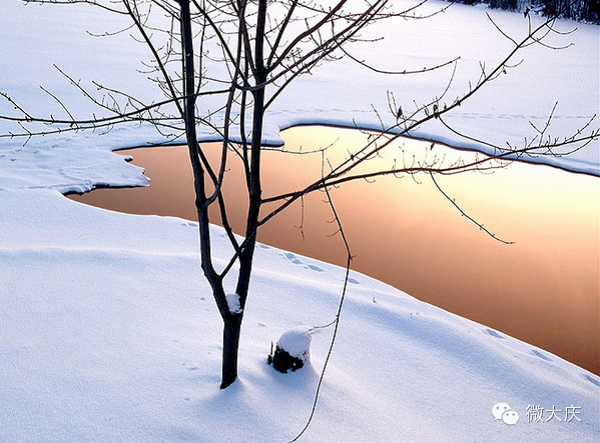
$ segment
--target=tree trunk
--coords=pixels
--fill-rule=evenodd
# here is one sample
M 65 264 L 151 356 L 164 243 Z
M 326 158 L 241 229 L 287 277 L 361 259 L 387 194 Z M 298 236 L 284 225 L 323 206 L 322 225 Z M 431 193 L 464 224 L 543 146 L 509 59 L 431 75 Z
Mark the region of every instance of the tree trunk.
M 189 0 L 177 0 L 180 5 L 181 14 L 180 18 L 181 32 L 183 85 L 184 99 L 184 117 L 186 132 L 186 138 L 194 179 L 194 186 L 199 227 L 201 266 L 205 276 L 212 289 L 216 303 L 224 323 L 223 338 L 222 376 L 221 390 L 232 384 L 237 377 L 237 363 L 242 314 L 231 314 L 227 304 L 222 279 L 215 270 L 212 261 L 209 219 L 204 180 L 204 171 L 200 161 L 199 150 L 196 133 L 195 102 L 195 74 L 193 44 L 193 38 Z
M 222 378 L 220 388 L 224 389 L 231 385 L 237 378 L 238 364 L 238 356 L 239 342 L 242 320 L 242 314 L 230 315 L 224 318 L 222 364 Z
M 254 101 L 251 148 L 251 156 L 249 168 L 249 204 L 245 234 L 246 243 L 241 252 L 239 258 L 240 267 L 236 287 L 236 293 L 239 297 L 242 313 L 234 315 L 230 313 L 222 315 L 224 323 L 223 343 L 222 379 L 221 390 L 232 384 L 237 379 L 238 354 L 241 325 L 250 283 L 256 240 L 261 202 L 261 145 L 263 126 L 266 71 L 263 58 L 264 30 L 267 4 L 266 0 L 259 0 L 255 47 L 256 79 L 258 88 L 253 92 Z

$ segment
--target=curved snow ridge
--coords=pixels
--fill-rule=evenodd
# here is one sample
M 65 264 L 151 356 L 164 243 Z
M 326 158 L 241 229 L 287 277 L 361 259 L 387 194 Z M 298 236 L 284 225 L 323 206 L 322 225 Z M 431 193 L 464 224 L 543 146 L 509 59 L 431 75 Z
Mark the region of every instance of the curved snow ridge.
M 552 154 L 544 155 L 544 147 L 525 155 L 511 154 L 502 155 L 504 160 L 512 160 L 555 167 L 569 172 L 582 173 L 596 176 L 600 176 L 600 144 L 597 140 L 589 146 L 580 151 L 573 152 L 556 150 Z M 390 129 L 379 121 L 370 117 L 357 118 L 349 117 L 345 118 L 315 115 L 308 111 L 305 116 L 290 118 L 285 118 L 278 123 L 277 131 L 284 131 L 295 127 L 314 126 L 319 126 L 349 129 L 354 129 L 358 131 L 386 132 L 398 136 L 402 131 L 398 129 Z M 486 144 L 468 140 L 454 135 L 434 124 L 430 124 L 401 135 L 410 139 L 429 142 L 444 145 L 453 149 L 482 153 L 490 156 L 494 156 L 500 153 L 497 149 Z M 271 134 L 267 140 L 275 145 L 279 144 L 282 137 Z M 578 117 L 566 117 L 579 120 L 580 126 L 584 126 L 590 118 Z M 505 140 L 499 147 L 507 148 Z M 521 145 L 516 145 L 514 149 L 520 149 Z

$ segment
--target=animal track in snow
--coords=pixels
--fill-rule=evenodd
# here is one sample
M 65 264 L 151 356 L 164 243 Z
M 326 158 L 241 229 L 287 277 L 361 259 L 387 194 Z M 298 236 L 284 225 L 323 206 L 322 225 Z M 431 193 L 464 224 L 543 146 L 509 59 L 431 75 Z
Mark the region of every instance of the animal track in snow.
M 550 358 L 539 351 L 535 349 L 532 349 L 531 352 L 532 354 L 541 359 L 547 361 L 552 361 Z
M 324 270 L 318 266 L 311 264 L 306 264 L 299 259 L 295 254 L 288 252 L 287 252 L 283 254 L 283 258 L 284 257 L 292 263 L 298 265 L 305 265 L 303 266 L 305 269 L 309 269 L 318 272 L 324 272 Z
M 585 374 L 584 373 L 583 378 L 587 380 L 593 384 L 599 387 L 600 387 L 600 381 L 587 374 Z
M 486 329 L 484 332 L 495 338 L 504 339 L 505 337 L 501 335 L 501 334 L 494 330 L 489 328 L 486 328 Z

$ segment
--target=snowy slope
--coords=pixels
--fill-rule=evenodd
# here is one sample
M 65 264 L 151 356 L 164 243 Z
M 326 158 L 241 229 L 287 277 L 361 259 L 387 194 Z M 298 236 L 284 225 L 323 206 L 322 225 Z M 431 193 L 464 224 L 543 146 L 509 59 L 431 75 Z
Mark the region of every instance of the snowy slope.
M 272 248 L 260 247 L 243 331 L 240 382 L 224 392 L 218 391 L 220 320 L 197 264 L 197 236 L 194 224 L 180 219 L 117 214 L 75 203 L 50 190 L 2 190 L 0 216 L 0 307 L 1 366 L 0 377 L 0 440 L 4 442 L 157 442 L 288 441 L 300 430 L 310 410 L 314 390 L 331 332 L 314 335 L 310 366 L 284 376 L 265 364 L 271 342 L 287 329 L 300 325 L 323 325 L 334 317 L 344 270 Z M 365 276 L 353 274 L 339 336 L 314 421 L 303 441 L 319 442 L 382 441 L 461 442 L 467 441 L 594 442 L 599 434 L 599 378 L 547 352 L 431 306 Z M 526 408 L 530 405 L 561 409 L 563 421 L 527 422 Z M 493 419 L 492 406 L 500 402 L 508 403 L 522 417 L 515 427 Z M 578 417 L 564 423 L 565 407 L 580 407 Z
M 101 136 L 83 133 L 33 140 L 23 147 L 18 141 L 0 141 L 0 442 L 283 442 L 292 439 L 307 419 L 331 334 L 329 329 L 312 337 L 311 364 L 292 374 L 279 374 L 265 363 L 272 342 L 291 327 L 324 325 L 333 319 L 340 295 L 343 269 L 268 247 L 260 247 L 245 320 L 240 357 L 240 381 L 225 391 L 219 391 L 220 319 L 198 266 L 196 224 L 176 218 L 126 215 L 88 207 L 65 199 L 59 192 L 89 189 L 98 184 L 139 185 L 148 183 L 140 169 L 126 163 L 110 150 L 159 139 L 149 128 L 126 128 Z M 363 275 L 353 274 L 336 347 L 326 376 L 315 419 L 302 441 L 316 442 L 595 442 L 600 434 L 600 380 L 596 376 L 549 353 L 429 305 Z M 59 56 L 64 67 L 83 70 L 75 76 L 109 72 L 114 64 L 126 69 L 135 50 L 126 45 L 102 55 L 97 47 L 90 51 L 84 32 L 87 26 L 100 26 L 83 7 L 27 7 L 24 13 L 15 1 L 0 0 L 0 88 L 44 110 L 52 103 L 39 98 L 37 84 L 47 81 L 58 93 L 71 90 L 47 66 Z M 361 88 L 358 101 L 340 94 L 336 112 L 331 98 L 313 102 L 293 91 L 286 100 L 298 107 L 273 111 L 271 130 L 300 121 L 318 120 L 328 108 L 327 119 L 345 119 L 368 113 L 370 99 Z M 590 55 L 575 54 L 565 68 L 582 67 L 584 87 L 597 79 Z M 493 418 L 493 405 L 507 402 L 521 417 L 513 427 Z M 501 138 L 513 131 L 514 121 L 500 127 L 477 120 L 481 131 L 494 127 Z M 219 228 L 214 228 L 216 255 L 224 260 L 228 251 Z M 588 89 L 575 99 L 586 116 L 594 105 Z M 455 16 L 477 27 L 474 9 L 458 8 Z M 528 421 L 527 406 L 544 408 L 544 422 Z M 597 42 L 597 27 L 584 34 L 584 49 Z M 323 77 L 310 79 L 336 93 L 325 72 Z M 522 105 L 501 103 L 499 114 Z M 565 116 L 580 115 L 567 106 Z M 566 423 L 567 409 L 577 413 Z M 561 409 L 556 419 L 547 411 Z

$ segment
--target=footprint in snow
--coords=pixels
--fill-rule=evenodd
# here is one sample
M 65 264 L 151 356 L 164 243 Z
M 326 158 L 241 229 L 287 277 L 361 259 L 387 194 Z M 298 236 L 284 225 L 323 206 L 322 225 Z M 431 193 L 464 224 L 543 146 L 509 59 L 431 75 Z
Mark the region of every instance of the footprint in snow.
M 599 387 L 600 387 L 600 381 L 592 376 L 587 374 L 583 374 L 583 378 L 595 385 Z
M 503 339 L 504 339 L 504 335 L 503 337 L 501 334 L 494 330 L 489 328 L 486 328 L 485 332 L 491 336 L 496 338 Z
M 297 257 L 295 254 L 287 252 L 283 254 L 285 258 L 286 258 L 291 262 L 295 264 L 302 264 L 302 263 Z
M 298 265 L 302 265 L 304 264 L 295 254 L 288 252 L 287 252 L 282 255 L 292 263 Z M 325 272 L 321 268 L 315 265 L 309 264 L 304 266 L 304 268 L 314 270 L 312 271 L 321 272 Z
M 547 361 L 552 361 L 550 358 L 539 351 L 535 349 L 532 349 L 531 352 L 532 354 L 541 359 Z

